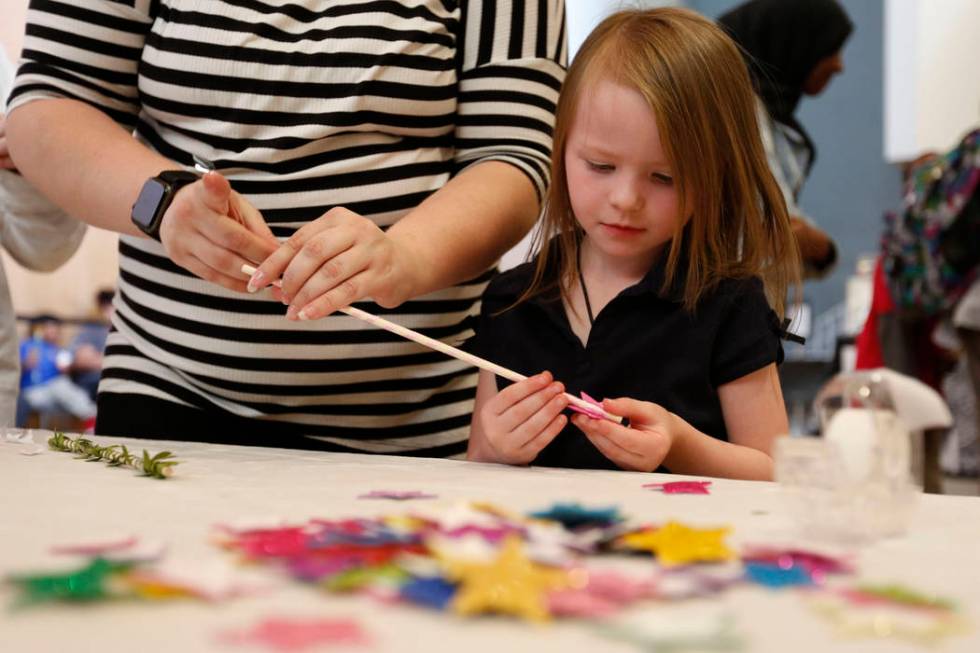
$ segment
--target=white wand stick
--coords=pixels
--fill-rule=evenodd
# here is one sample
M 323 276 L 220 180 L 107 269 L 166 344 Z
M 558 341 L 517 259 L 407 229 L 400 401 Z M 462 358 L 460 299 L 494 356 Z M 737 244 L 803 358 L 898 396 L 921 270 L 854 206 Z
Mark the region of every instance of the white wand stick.
M 486 370 L 514 382 L 523 381 L 529 377 L 511 370 L 422 334 L 359 309 L 349 306 L 337 310 L 346 314 L 462 361 L 481 369 Z M 623 418 L 605 411 L 601 407 L 574 396 L 569 393 L 564 393 L 569 403 L 592 415 L 600 415 L 605 419 L 622 424 Z M 245 274 L 251 276 L 257 269 L 244 263 L 240 270 Z M 276 280 L 272 284 L 280 287 L 280 282 Z

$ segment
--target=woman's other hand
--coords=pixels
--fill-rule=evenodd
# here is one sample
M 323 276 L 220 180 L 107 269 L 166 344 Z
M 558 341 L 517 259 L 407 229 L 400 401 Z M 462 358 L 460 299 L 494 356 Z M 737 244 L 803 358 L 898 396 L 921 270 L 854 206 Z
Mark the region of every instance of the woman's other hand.
M 281 290 L 273 292 L 288 305 L 287 318 L 294 320 L 318 319 L 367 296 L 387 309 L 396 306 L 413 296 L 416 267 L 425 263 L 414 260 L 393 240 L 371 221 L 347 209 L 337 207 L 297 231 L 273 254 L 261 264 L 249 283 L 249 290 L 254 291 L 264 287 L 277 278 L 281 278 Z

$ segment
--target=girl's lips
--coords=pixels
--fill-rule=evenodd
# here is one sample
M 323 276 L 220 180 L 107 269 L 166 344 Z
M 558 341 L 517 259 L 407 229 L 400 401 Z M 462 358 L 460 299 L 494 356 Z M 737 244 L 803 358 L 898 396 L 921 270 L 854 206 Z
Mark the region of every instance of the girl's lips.
M 626 236 L 639 234 L 644 231 L 643 229 L 624 225 L 620 225 L 609 223 L 601 223 L 601 226 L 608 231 L 616 235 Z

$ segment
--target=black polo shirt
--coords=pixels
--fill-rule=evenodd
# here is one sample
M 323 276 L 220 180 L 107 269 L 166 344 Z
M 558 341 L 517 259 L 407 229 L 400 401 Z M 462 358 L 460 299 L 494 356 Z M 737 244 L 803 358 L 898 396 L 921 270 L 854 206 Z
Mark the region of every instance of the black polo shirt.
M 527 263 L 497 276 L 486 290 L 474 337 L 465 348 L 500 365 L 529 376 L 548 370 L 574 395 L 583 390 L 596 399 L 626 397 L 654 402 L 682 417 L 696 429 L 724 441 L 728 437 L 716 388 L 770 364 L 783 361 L 778 319 L 767 302 L 759 279 L 726 280 L 702 299 L 693 315 L 685 310 L 676 290 L 661 296 L 665 265 L 661 260 L 639 283 L 622 291 L 596 317 L 585 347 L 573 332 L 557 291 L 548 296 L 540 295 L 500 314 L 517 300 L 533 277 L 534 263 Z M 571 423 L 540 453 L 533 464 L 577 468 L 617 469 L 614 463 L 607 458 Z M 511 383 L 497 376 L 498 390 Z

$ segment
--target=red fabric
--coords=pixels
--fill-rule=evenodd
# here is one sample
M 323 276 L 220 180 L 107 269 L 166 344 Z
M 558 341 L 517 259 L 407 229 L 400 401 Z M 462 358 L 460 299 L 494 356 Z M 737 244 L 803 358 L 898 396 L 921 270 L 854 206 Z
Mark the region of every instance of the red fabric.
M 878 335 L 878 326 L 880 317 L 895 312 L 896 308 L 885 280 L 881 257 L 879 256 L 874 271 L 871 308 L 863 328 L 855 339 L 856 355 L 855 368 L 859 370 L 881 367 L 895 367 L 886 362 Z M 907 374 L 911 373 L 914 377 L 934 388 L 941 393 L 941 381 L 949 366 L 950 353 L 936 345 L 931 338 L 939 320 L 936 316 L 905 322 L 904 328 L 908 344 L 913 351 L 915 371 L 897 370 Z
M 856 338 L 856 369 L 871 369 L 886 366 L 878 337 L 878 316 L 894 311 L 895 306 L 885 281 L 881 257 L 879 256 L 876 263 L 873 278 L 872 300 L 868 316 L 862 330 Z

